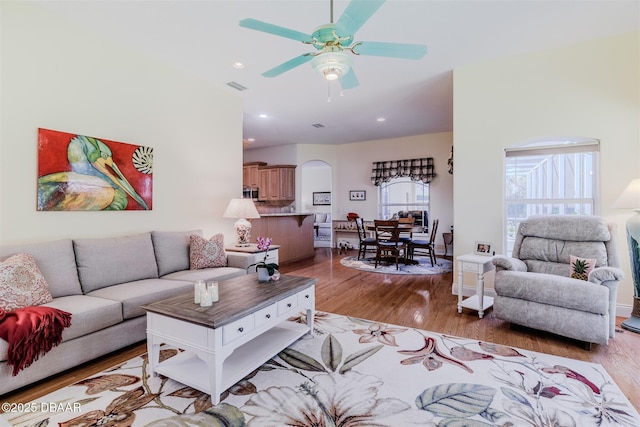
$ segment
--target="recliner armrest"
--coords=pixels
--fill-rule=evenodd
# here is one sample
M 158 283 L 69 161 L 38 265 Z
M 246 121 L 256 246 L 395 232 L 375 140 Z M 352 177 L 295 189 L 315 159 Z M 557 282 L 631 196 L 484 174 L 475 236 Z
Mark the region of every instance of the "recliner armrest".
M 596 267 L 590 272 L 588 277 L 588 281 L 593 283 L 600 284 L 607 281 L 621 281 L 624 277 L 624 272 L 620 269 L 613 267 Z
M 497 271 L 503 270 L 514 271 L 527 272 L 527 268 L 526 264 L 522 261 L 516 258 L 503 256 L 498 256 L 493 257 L 492 261 Z

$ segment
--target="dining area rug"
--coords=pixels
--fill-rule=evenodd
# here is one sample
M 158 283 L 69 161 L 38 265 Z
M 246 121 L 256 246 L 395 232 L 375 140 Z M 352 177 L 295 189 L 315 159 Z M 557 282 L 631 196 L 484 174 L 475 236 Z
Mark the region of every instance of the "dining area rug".
M 386 260 L 379 262 L 377 268 L 375 265 L 375 257 L 366 257 L 359 260 L 357 256 L 346 256 L 340 260 L 341 264 L 347 267 L 363 271 L 387 274 L 412 275 L 429 275 L 446 273 L 453 271 L 453 266 L 452 261 L 442 258 L 436 258 L 436 264 L 431 267 L 431 262 L 428 256 L 415 256 L 414 259 L 417 263 L 404 264 L 401 260 L 397 269 L 394 261 L 390 262 Z
M 601 426 L 639 426 L 640 416 L 603 367 L 598 364 L 524 350 L 517 348 L 324 312 L 316 312 L 313 334 L 301 338 L 223 393 L 220 405 L 212 405 L 208 395 L 162 376 L 150 377 L 147 354 L 142 355 L 20 406 L 24 410 L 0 414 L 12 426 L 179 426 L 274 427 L 293 426 L 378 427 L 441 426 Z M 177 355 L 179 349 L 163 345 L 160 358 L 165 360 Z M 288 321 L 306 323 L 305 315 L 301 313 Z

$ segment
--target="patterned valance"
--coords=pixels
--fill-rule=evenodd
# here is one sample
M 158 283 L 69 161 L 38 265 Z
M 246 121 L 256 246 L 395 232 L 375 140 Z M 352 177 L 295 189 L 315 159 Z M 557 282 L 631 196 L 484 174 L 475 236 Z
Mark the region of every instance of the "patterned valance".
M 433 157 L 428 158 L 412 159 L 404 160 L 373 162 L 371 180 L 374 185 L 378 186 L 384 182 L 389 182 L 392 178 L 408 177 L 413 181 L 421 181 L 428 184 L 436 176 Z

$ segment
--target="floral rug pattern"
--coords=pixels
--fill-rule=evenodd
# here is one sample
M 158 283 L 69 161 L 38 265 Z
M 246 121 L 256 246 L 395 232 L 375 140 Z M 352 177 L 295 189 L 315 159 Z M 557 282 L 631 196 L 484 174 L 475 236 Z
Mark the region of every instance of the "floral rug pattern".
M 12 425 L 27 426 L 212 426 L 238 427 L 243 426 L 275 427 L 292 426 L 326 427 L 483 426 L 639 426 L 640 417 L 601 365 L 488 343 L 317 311 L 314 335 L 299 340 L 225 392 L 219 405 L 213 406 L 208 395 L 163 377 L 148 377 L 148 358 L 143 355 L 32 402 L 30 408 L 46 406 L 55 409 L 49 413 L 26 411 L 20 414 L 4 414 Z M 166 347 L 161 350 L 161 360 L 178 353 L 175 348 Z M 291 321 L 306 322 L 303 314 Z
M 340 260 L 342 265 L 364 271 L 388 274 L 401 274 L 411 275 L 440 274 L 453 271 L 452 261 L 441 258 L 436 258 L 436 263 L 433 267 L 428 256 L 416 256 L 415 259 L 419 264 L 405 264 L 400 262 L 397 270 L 394 262 L 380 262 L 376 269 L 374 257 L 363 258 L 358 261 L 357 256 L 347 256 Z

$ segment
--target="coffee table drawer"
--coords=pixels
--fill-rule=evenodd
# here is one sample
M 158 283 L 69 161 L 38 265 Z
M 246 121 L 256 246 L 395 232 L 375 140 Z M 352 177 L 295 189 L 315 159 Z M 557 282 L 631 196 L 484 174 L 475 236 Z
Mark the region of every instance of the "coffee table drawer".
M 281 300 L 277 302 L 277 307 L 279 317 L 280 316 L 298 307 L 298 294 L 294 295 L 290 296 Z
M 255 326 L 254 321 L 254 315 L 250 315 L 243 318 L 228 324 L 222 327 L 222 339 L 224 345 L 244 335 L 253 330 Z
M 298 305 L 305 308 L 309 307 L 313 299 L 314 293 L 314 289 L 313 286 L 310 290 L 306 290 L 297 294 L 298 300 Z
M 254 313 L 255 326 L 258 327 L 271 321 L 277 318 L 277 304 L 273 304 Z

